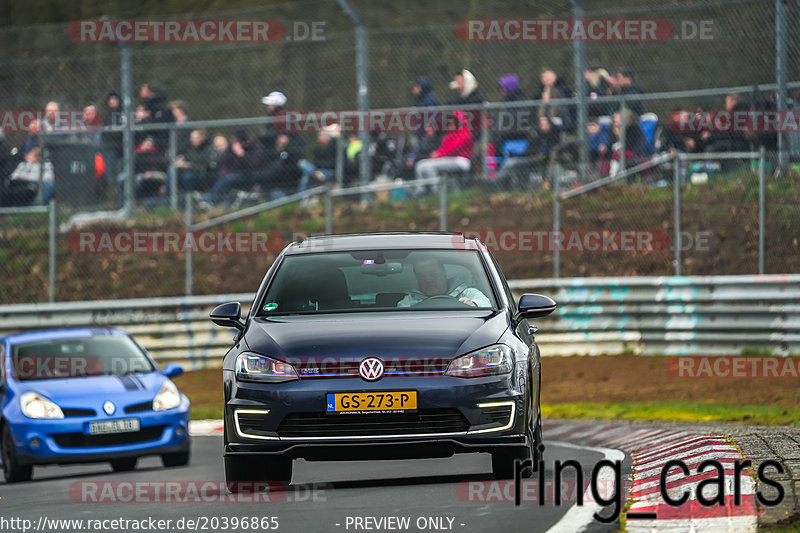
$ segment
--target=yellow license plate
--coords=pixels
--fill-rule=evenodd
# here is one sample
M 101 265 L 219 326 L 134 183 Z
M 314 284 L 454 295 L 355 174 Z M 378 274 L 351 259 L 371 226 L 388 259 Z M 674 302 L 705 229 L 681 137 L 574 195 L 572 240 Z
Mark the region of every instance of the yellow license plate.
M 391 392 L 365 392 L 343 393 L 327 393 L 327 413 L 358 412 L 399 412 L 417 409 L 417 391 L 395 391 Z

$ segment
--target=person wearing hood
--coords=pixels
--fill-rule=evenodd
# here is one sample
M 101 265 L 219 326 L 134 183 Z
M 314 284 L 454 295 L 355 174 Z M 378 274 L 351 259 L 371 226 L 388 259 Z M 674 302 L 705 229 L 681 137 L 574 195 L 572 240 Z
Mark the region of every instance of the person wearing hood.
M 497 132 L 496 139 L 496 146 L 502 149 L 503 143 L 510 140 L 515 140 L 526 139 L 528 135 L 526 130 L 530 123 L 530 118 L 525 114 L 530 111 L 522 106 L 505 107 L 499 111 L 495 123 L 495 127 Z M 498 79 L 504 98 L 504 102 L 509 102 L 524 101 L 526 98 L 521 88 L 518 76 L 514 74 L 509 74 Z
M 457 123 L 449 125 L 448 131 L 444 136 L 438 148 L 430 153 L 430 158 L 419 160 L 415 167 L 415 174 L 417 179 L 423 179 L 435 177 L 444 172 L 455 171 L 466 172 L 471 169 L 471 158 L 473 141 L 466 114 L 457 110 L 454 114 Z
M 415 81 L 412 87 L 412 93 L 415 98 L 415 105 L 418 107 L 426 107 L 437 106 L 440 104 L 438 99 L 433 90 L 433 86 L 431 80 L 425 76 L 419 76 Z
M 457 93 L 448 101 L 448 105 L 476 104 L 481 104 L 486 100 L 478 89 L 478 83 L 474 75 L 468 70 L 465 69 L 456 74 L 448 86 Z

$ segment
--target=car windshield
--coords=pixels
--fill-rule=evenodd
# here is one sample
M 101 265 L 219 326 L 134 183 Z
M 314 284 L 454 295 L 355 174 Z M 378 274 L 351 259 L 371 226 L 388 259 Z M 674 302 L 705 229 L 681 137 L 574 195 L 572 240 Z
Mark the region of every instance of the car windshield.
M 12 374 L 19 381 L 83 377 L 101 375 L 119 375 L 142 372 L 150 372 L 154 370 L 153 365 L 140 348 L 127 336 L 95 336 L 52 340 L 27 343 L 14 346 L 11 354 Z
M 460 310 L 496 308 L 496 300 L 478 252 L 461 250 L 372 250 L 364 251 L 291 255 L 285 257 L 258 308 L 257 315 L 263 317 L 291 314 L 310 314 L 338 312 L 417 310 L 423 309 L 455 311 Z

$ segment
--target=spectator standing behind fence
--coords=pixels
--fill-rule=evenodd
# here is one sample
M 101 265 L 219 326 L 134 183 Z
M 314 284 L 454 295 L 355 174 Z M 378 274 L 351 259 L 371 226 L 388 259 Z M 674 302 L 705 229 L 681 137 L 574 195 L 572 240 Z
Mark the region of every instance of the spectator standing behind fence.
M 25 144 L 23 150 L 26 154 L 35 147 L 39 146 L 39 138 L 37 134 L 40 132 L 51 132 L 56 130 L 57 122 L 57 116 L 60 110 L 60 106 L 58 102 L 54 101 L 49 101 L 45 107 L 45 116 L 41 119 L 30 124 L 30 135 Z
M 183 152 L 178 154 L 176 158 L 176 166 L 178 170 L 178 184 L 184 191 L 207 190 L 213 185 L 211 170 L 216 167 L 216 156 L 212 142 L 208 137 L 205 129 L 200 128 L 191 131 L 189 145 Z
M 202 195 L 196 197 L 199 201 L 199 206 L 203 209 L 211 209 L 221 203 L 232 189 L 249 190 L 253 184 L 253 174 L 258 168 L 261 162 L 262 151 L 259 143 L 248 136 L 244 130 L 237 130 L 219 161 L 218 170 L 218 175 L 210 191 Z
M 497 148 L 502 149 L 504 141 L 526 139 L 528 135 L 527 130 L 530 126 L 530 116 L 528 108 L 519 105 L 501 109 L 498 114 L 495 124 Z M 510 74 L 502 77 L 498 81 L 504 98 L 503 101 L 507 103 L 522 101 L 526 99 L 524 93 L 521 88 L 518 76 L 514 74 Z
M 109 132 L 103 131 L 101 137 L 102 146 L 101 150 L 106 166 L 106 173 L 113 184 L 117 181 L 120 170 L 120 164 L 123 155 L 122 150 L 122 132 Z M 116 91 L 111 90 L 108 94 L 106 100 L 105 113 L 103 117 L 103 126 L 124 126 L 126 118 L 122 112 L 120 94 Z
M 662 146 L 667 150 L 672 152 L 693 153 L 698 153 L 703 152 L 705 144 L 701 137 L 701 133 L 697 132 L 681 131 L 681 124 L 686 124 L 690 123 L 693 113 L 687 110 L 678 108 L 672 111 L 668 116 L 666 126 L 662 133 Z
M 264 150 L 269 151 L 273 150 L 276 144 L 277 138 L 281 133 L 274 120 L 277 115 L 282 112 L 287 102 L 287 98 L 284 93 L 277 91 L 273 91 L 261 99 L 262 103 L 267 106 L 267 117 L 274 119 L 271 122 L 266 124 L 261 134 L 259 134 L 259 139 Z
M 473 141 L 466 114 L 457 110 L 454 114 L 457 124 L 448 125 L 449 130 L 444 136 L 439 147 L 430 154 L 430 158 L 418 161 L 415 167 L 415 172 L 417 179 L 425 179 L 439 176 L 443 172 L 459 171 L 466 172 L 470 170 Z M 416 192 L 421 193 L 422 189 Z
M 311 188 L 312 179 L 315 185 L 319 185 L 333 182 L 336 163 L 337 151 L 337 143 L 340 133 L 338 124 L 331 124 L 324 127 L 317 137 L 317 144 L 313 147 L 312 154 L 313 163 L 303 159 L 298 163 L 303 173 L 299 188 L 301 192 Z
M 448 105 L 481 104 L 486 100 L 478 89 L 478 83 L 474 75 L 468 70 L 465 69 L 455 75 L 448 87 L 456 92 L 454 96 L 448 101 Z
M 607 70 L 597 67 L 591 67 L 586 70 L 584 74 L 586 82 L 586 94 L 589 101 L 588 108 L 588 118 L 595 118 L 607 116 L 611 114 L 611 107 L 609 103 L 600 103 L 595 101 L 599 98 L 613 94 L 614 87 L 611 81 L 611 77 Z
M 626 166 L 630 167 L 644 162 L 651 154 L 645 135 L 639 125 L 638 118 L 633 112 L 626 113 L 627 118 L 625 138 L 625 150 Z M 619 163 L 622 147 L 620 142 L 622 131 L 622 121 L 620 111 L 613 114 L 611 131 L 613 135 L 612 139 L 614 152 L 610 166 L 610 175 L 615 175 L 619 170 Z
M 140 90 L 140 96 L 142 100 L 142 104 L 147 112 L 146 118 L 140 122 L 143 124 L 155 124 L 170 123 L 174 122 L 174 117 L 167 104 L 167 95 L 162 89 L 150 81 L 141 85 Z M 168 143 L 169 133 L 167 129 L 146 132 L 147 136 L 152 138 L 159 151 L 165 153 L 168 149 Z
M 265 193 L 266 197 L 274 200 L 298 191 L 303 172 L 298 164 L 304 156 L 305 147 L 300 137 L 293 133 L 285 132 L 278 135 L 272 147 L 265 147 L 262 169 L 257 178 L 257 183 Z
M 55 191 L 54 172 L 52 163 L 46 160 L 43 168 L 40 160 L 41 148 L 35 145 L 30 151 L 25 154 L 24 159 L 13 171 L 10 177 L 10 181 L 19 180 L 25 183 L 31 192 L 30 196 L 34 198 L 38 189 L 40 174 L 42 174 L 43 191 L 41 197 L 44 204 L 48 203 L 54 196 Z
M 534 100 L 541 100 L 544 102 L 538 106 L 537 113 L 538 118 L 547 117 L 553 124 L 558 125 L 565 131 L 570 132 L 574 132 L 575 124 L 575 106 L 571 106 L 566 104 L 558 104 L 548 103 L 552 100 L 571 98 L 575 95 L 573 91 L 551 68 L 545 68 L 542 72 L 540 78 L 541 83 L 533 97 Z
M 706 151 L 715 152 L 724 152 L 745 151 L 749 151 L 749 142 L 742 131 L 732 131 L 736 129 L 731 127 L 730 131 L 723 131 L 713 132 L 705 131 L 701 133 L 701 138 L 705 143 Z M 748 111 L 748 106 L 743 102 L 741 96 L 735 93 L 732 93 L 725 96 L 725 102 L 724 111 L 730 114 Z
M 167 162 L 166 155 L 159 147 L 156 143 L 153 137 L 146 137 L 135 149 L 134 167 L 135 169 L 135 194 L 137 198 L 147 198 L 164 195 L 166 186 L 166 178 Z
M 420 76 L 413 82 L 411 91 L 414 98 L 415 107 L 430 107 L 439 106 L 440 102 L 433 89 L 433 85 L 430 79 L 426 76 Z M 424 126 L 420 126 L 415 133 L 416 140 L 421 139 L 424 134 Z
M 641 99 L 632 98 L 632 96 L 644 94 L 645 91 L 640 83 L 634 79 L 634 74 L 632 70 L 628 68 L 621 67 L 617 69 L 614 81 L 614 88 L 616 93 L 625 97 L 625 104 L 637 117 L 645 113 L 645 106 Z
M 169 103 L 169 108 L 174 118 L 174 122 L 177 124 L 182 124 L 190 120 L 185 102 L 181 100 L 175 100 Z M 190 139 L 191 131 L 187 128 L 178 128 L 176 131 L 176 153 L 184 153 L 190 144 Z

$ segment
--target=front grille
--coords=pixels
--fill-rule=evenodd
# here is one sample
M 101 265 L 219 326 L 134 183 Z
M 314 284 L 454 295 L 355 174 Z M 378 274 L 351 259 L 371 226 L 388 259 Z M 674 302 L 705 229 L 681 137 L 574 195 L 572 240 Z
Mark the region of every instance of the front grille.
M 383 360 L 384 368 L 384 377 L 410 377 L 443 375 L 450 361 L 449 359 L 437 358 L 413 358 L 397 359 L 388 358 Z M 359 367 L 361 359 L 342 360 L 330 361 L 324 359 L 321 363 L 313 360 L 297 365 L 300 378 L 341 377 L 359 377 Z
M 348 414 L 330 415 L 322 413 L 299 413 L 287 415 L 278 427 L 278 436 L 283 437 L 341 437 L 371 435 L 389 435 L 455 433 L 468 431 L 469 423 L 458 409 L 428 409 L 412 413 L 388 414 Z
M 89 417 L 96 416 L 96 411 L 92 409 L 74 408 L 62 408 L 62 412 L 65 417 Z
M 81 433 L 68 433 L 53 435 L 53 438 L 59 447 L 66 448 L 99 447 L 125 445 L 158 440 L 162 436 L 165 426 L 153 426 L 143 428 L 137 432 L 131 432 L 110 434 L 92 435 L 88 435 Z
M 137 404 L 130 405 L 125 407 L 124 411 L 126 414 L 152 410 L 153 401 L 148 401 Z

